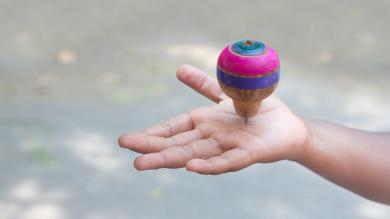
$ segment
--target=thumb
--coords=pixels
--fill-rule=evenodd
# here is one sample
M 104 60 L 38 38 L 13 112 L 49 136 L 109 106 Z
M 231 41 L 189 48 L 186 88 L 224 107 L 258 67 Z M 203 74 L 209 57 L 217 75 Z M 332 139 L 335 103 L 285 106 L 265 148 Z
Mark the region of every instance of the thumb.
M 221 101 L 222 99 L 222 91 L 218 84 L 216 80 L 208 75 L 202 71 L 190 65 L 183 65 L 178 68 L 176 73 L 177 77 L 180 81 L 193 89 L 202 95 L 213 101 L 217 103 Z

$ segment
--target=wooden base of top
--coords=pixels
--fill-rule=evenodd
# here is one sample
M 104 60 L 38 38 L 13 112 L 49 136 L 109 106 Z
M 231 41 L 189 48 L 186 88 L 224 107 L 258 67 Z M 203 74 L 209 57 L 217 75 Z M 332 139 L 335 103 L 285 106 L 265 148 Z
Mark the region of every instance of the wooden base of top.
M 261 101 L 267 97 L 272 94 L 277 85 L 277 83 L 270 87 L 261 89 L 240 89 L 228 86 L 220 81 L 218 81 L 224 93 L 228 96 L 233 99 L 233 102 L 236 113 L 240 116 L 245 118 L 249 118 L 255 116 L 258 112 L 260 108 Z
M 236 113 L 240 116 L 245 118 L 249 118 L 255 116 L 258 112 L 260 108 L 261 102 L 262 101 L 244 101 L 234 100 L 233 98 L 233 102 Z

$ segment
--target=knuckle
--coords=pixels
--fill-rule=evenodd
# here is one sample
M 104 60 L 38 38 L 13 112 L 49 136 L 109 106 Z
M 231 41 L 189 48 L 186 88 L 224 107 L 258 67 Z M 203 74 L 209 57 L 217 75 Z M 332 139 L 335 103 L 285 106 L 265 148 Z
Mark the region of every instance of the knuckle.
M 191 144 L 187 146 L 186 146 L 183 147 L 183 150 L 186 151 L 184 152 L 190 156 L 188 157 L 195 158 L 197 157 L 197 153 L 195 149 L 194 144 Z
M 163 165 L 161 166 L 168 166 L 169 165 L 169 161 L 168 157 L 167 150 L 161 152 L 161 156 L 163 161 Z
M 195 111 L 189 111 L 185 113 L 185 117 L 186 117 L 188 123 L 191 124 L 192 128 L 195 126 L 195 117 L 196 119 L 195 115 L 197 115 L 193 112 Z
M 170 146 L 174 147 L 178 145 L 178 141 L 176 137 L 174 136 L 168 138 L 166 139 L 170 142 L 168 143 L 169 145 Z
M 193 134 L 194 139 L 202 139 L 203 138 L 203 134 L 202 131 L 197 128 L 192 131 L 192 136 Z
M 168 136 L 171 134 L 171 126 L 169 122 L 170 121 L 166 122 L 160 123 L 161 128 L 165 131 Z
M 202 75 L 202 76 L 199 80 L 199 91 L 202 91 L 207 86 L 209 79 L 208 81 L 208 76 L 206 75 Z

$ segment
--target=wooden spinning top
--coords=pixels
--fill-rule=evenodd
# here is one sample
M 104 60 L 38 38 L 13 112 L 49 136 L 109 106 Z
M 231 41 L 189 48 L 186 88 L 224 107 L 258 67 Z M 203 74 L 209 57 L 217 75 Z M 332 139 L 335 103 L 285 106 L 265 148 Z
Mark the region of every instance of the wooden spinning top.
M 279 80 L 279 69 L 280 65 L 278 55 L 273 49 L 258 41 L 252 40 L 242 40 L 229 45 L 223 49 L 218 59 L 217 73 L 217 77 L 220 85 L 225 94 L 232 98 L 235 110 L 238 115 L 245 118 L 249 118 L 255 116 L 260 109 L 261 101 L 267 97 L 273 92 L 277 85 Z

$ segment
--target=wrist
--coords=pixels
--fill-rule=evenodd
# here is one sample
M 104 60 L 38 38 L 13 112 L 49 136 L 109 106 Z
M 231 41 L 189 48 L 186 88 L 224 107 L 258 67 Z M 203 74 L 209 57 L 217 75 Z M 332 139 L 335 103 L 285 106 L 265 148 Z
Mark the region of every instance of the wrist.
M 303 165 L 312 157 L 314 145 L 315 137 L 314 129 L 313 125 L 313 121 L 310 119 L 298 116 L 297 117 L 301 122 L 304 131 L 303 138 L 298 145 L 297 153 L 295 153 L 295 156 L 288 160 L 290 160 L 299 163 Z

